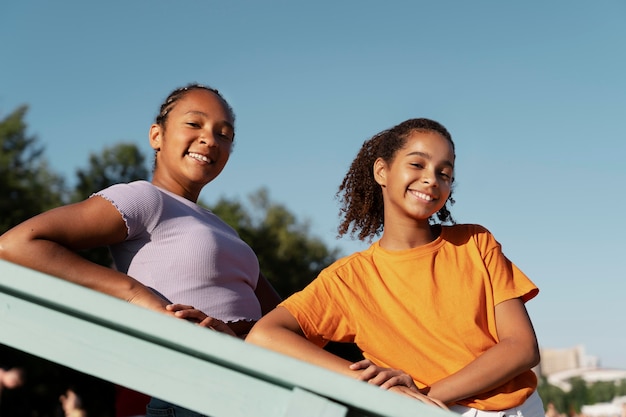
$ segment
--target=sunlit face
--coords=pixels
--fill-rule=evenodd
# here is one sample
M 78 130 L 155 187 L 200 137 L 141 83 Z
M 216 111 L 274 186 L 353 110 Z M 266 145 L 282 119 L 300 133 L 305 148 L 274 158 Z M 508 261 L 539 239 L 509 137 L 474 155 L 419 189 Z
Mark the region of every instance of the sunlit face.
M 234 137 L 233 120 L 225 104 L 219 96 L 209 90 L 190 90 L 186 95 L 179 99 L 168 114 L 164 128 L 158 124 L 152 125 L 150 133 L 150 144 L 157 152 L 156 166 L 154 174 L 153 183 L 192 200 L 196 201 L 202 187 L 217 177 L 221 172 L 229 159 Z
M 389 165 L 379 158 L 374 165 L 374 171 L 377 182 L 382 186 L 385 209 L 385 220 L 404 218 L 411 221 L 426 221 L 443 207 L 450 195 L 454 172 L 454 152 L 451 142 L 438 133 L 430 131 L 414 131 L 408 136 L 405 146 L 397 152 L 393 161 Z

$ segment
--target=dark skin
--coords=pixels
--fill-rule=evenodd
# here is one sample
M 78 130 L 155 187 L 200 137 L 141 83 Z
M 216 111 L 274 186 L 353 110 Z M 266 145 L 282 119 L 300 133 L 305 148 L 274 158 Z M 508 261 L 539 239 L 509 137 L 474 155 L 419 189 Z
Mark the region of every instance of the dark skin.
M 96 195 L 84 201 L 54 209 L 29 219 L 0 236 L 0 258 L 93 289 L 158 312 L 192 321 L 199 325 L 242 338 L 249 330 L 253 322 L 226 323 L 196 310 L 191 306 L 184 306 L 189 312 L 183 317 L 175 312 L 182 307 L 173 306 L 131 276 L 85 260 L 76 251 L 95 247 L 111 245 L 125 240 L 127 232 L 126 225 L 120 213 L 110 202 Z M 152 183 L 196 203 L 203 187 L 217 177 L 228 161 L 234 135 L 232 117 L 222 99 L 213 92 L 204 90 L 192 90 L 179 100 L 172 109 L 164 125 L 155 124 L 151 126 L 149 134 L 150 143 L 157 152 L 157 161 Z M 264 314 L 276 306 L 280 299 L 267 280 L 260 274 L 255 292 Z
M 320 348 L 306 339 L 303 331 L 295 317 L 285 307 L 279 307 L 262 318 L 252 330 L 246 340 L 349 376 L 391 389 L 423 402 L 443 407 L 447 404 L 485 392 L 497 387 L 536 365 L 539 360 L 539 350 L 533 327 L 522 300 L 516 297 L 495 305 L 495 318 L 498 342 L 457 372 L 439 380 L 422 390 L 417 388 L 410 376 L 401 371 L 379 367 L 367 360 L 352 365 Z M 436 238 L 436 230 L 429 224 L 429 218 L 441 209 L 450 195 L 454 163 L 454 151 L 449 141 L 438 133 L 417 131 L 408 136 L 405 146 L 399 149 L 390 163 L 378 157 L 372 167 L 375 182 L 381 187 L 384 203 L 384 231 L 379 243 L 381 247 L 390 251 L 402 251 L 427 244 Z

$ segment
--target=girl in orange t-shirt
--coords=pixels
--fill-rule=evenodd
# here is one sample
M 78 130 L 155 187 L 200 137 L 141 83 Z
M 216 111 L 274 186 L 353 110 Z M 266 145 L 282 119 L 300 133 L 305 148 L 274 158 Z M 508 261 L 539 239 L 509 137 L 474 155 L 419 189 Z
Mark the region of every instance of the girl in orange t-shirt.
M 256 324 L 246 340 L 338 372 L 468 416 L 509 413 L 527 417 L 544 417 L 543 405 L 536 391 L 537 379 L 531 369 L 539 362 L 538 342 L 524 304 L 538 293 L 537 287 L 502 253 L 500 245 L 486 228 L 478 225 L 455 225 L 449 210 L 454 178 L 455 148 L 450 134 L 444 126 L 430 119 L 411 119 L 376 135 L 364 143 L 340 186 L 342 222 L 338 234 L 357 234 L 360 240 L 370 240 L 382 232 L 382 236 L 366 250 L 340 259 L 327 268 L 304 290 L 291 296 Z M 352 364 L 322 349 L 327 341 L 356 342 L 366 359 Z

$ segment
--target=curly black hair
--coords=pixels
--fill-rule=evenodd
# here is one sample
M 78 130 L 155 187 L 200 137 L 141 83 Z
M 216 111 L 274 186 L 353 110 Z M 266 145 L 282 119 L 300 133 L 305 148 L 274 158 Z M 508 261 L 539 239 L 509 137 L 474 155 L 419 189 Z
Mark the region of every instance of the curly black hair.
M 415 131 L 429 131 L 438 133 L 450 142 L 454 152 L 454 143 L 450 134 L 446 128 L 436 121 L 425 118 L 417 118 L 407 120 L 389 129 L 382 131 L 363 143 L 362 147 L 353 161 L 338 190 L 336 196 L 340 202 L 340 210 L 339 215 L 342 219 L 338 228 L 338 238 L 348 233 L 353 237 L 358 234 L 358 239 L 363 241 L 367 240 L 371 241 L 374 237 L 382 232 L 384 219 L 384 207 L 381 187 L 375 180 L 373 172 L 374 161 L 379 158 L 390 164 L 399 150 L 405 146 L 408 136 Z M 448 204 L 453 205 L 452 191 L 444 206 L 435 214 L 440 223 L 455 223 L 448 208 Z M 431 223 L 437 223 L 434 215 L 430 218 Z

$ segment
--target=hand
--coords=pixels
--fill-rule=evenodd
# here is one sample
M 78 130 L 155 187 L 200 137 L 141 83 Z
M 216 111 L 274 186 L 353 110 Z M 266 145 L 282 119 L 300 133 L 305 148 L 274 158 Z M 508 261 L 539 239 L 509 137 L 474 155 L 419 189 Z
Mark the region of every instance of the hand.
M 59 398 L 62 408 L 66 417 L 82 417 L 87 416 L 85 412 L 82 408 L 80 397 L 71 389 L 67 389 L 65 394 L 62 394 Z
M 448 410 L 448 407 L 441 401 L 430 397 L 418 391 L 414 390 L 402 385 L 397 385 L 389 388 L 389 390 L 417 400 L 422 402 L 426 404 L 432 405 L 443 409 Z
M 192 322 L 202 327 L 204 327 L 236 337 L 235 333 L 225 322 L 207 315 L 203 312 L 194 308 L 193 306 L 178 304 L 170 304 L 166 306 L 166 310 L 173 312 L 176 317 Z
M 389 389 L 394 386 L 401 385 L 418 392 L 418 390 L 411 376 L 401 370 L 381 367 L 378 366 L 368 359 L 366 359 L 353 363 L 350 365 L 350 369 L 355 370 L 362 370 L 362 371 L 358 379 L 382 387 L 380 388 Z

